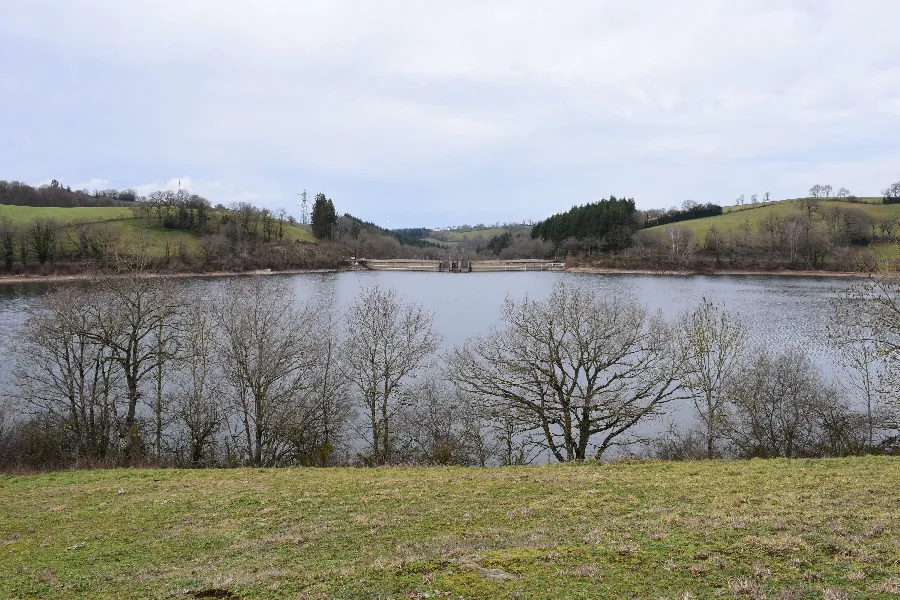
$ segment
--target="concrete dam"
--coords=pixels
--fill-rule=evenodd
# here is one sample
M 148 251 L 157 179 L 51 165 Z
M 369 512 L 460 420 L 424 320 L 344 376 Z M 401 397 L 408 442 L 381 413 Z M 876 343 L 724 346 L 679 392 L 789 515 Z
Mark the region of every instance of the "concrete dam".
M 506 260 L 428 260 L 406 259 L 357 259 L 352 262 L 365 269 L 380 271 L 407 271 L 430 272 L 466 273 L 479 272 L 564 271 L 565 267 L 563 263 L 536 259 Z

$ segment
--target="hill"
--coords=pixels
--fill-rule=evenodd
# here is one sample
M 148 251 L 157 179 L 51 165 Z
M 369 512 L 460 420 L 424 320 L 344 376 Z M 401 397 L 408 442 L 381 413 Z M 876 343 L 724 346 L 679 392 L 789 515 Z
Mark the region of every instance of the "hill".
M 783 217 L 800 214 L 797 205 L 798 199 L 787 199 L 754 205 L 724 207 L 722 215 L 678 222 L 673 225 L 684 226 L 692 230 L 699 240 L 703 240 L 710 227 L 714 225 L 723 231 L 730 231 L 742 226 L 747 221 L 753 226 L 758 226 L 768 215 L 773 213 Z M 822 220 L 827 209 L 835 206 L 845 210 L 858 209 L 877 221 L 890 217 L 900 217 L 900 204 L 881 204 L 879 198 L 867 202 L 853 203 L 835 200 L 819 200 L 819 210 L 813 214 L 814 220 Z M 644 231 L 664 230 L 667 224 L 648 228 Z
M 900 567 L 897 562 L 900 503 L 895 486 L 900 474 L 900 458 L 868 457 L 855 459 L 718 461 L 676 463 L 646 462 L 494 468 L 455 468 L 162 470 L 138 469 L 64 472 L 33 476 L 0 476 L 0 598 L 494 598 L 713 598 L 893 598 L 900 592 Z
M 92 224 L 103 224 L 110 227 L 115 234 L 119 251 L 132 248 L 140 241 L 147 245 L 148 253 L 154 257 L 163 257 L 167 251 L 174 253 L 184 246 L 188 257 L 197 257 L 200 251 L 201 234 L 191 231 L 168 229 L 156 218 L 138 217 L 132 208 L 115 206 L 66 207 L 20 206 L 0 205 L 0 219 L 5 217 L 14 223 L 26 224 L 36 219 L 50 219 L 57 222 L 62 228 L 61 242 L 64 253 L 75 249 L 75 230 L 80 226 Z M 286 239 L 312 243 L 316 241 L 305 227 L 284 223 L 284 235 Z M 230 211 L 217 210 L 212 212 L 213 218 L 220 218 Z
M 818 210 L 812 214 L 813 223 L 822 223 L 828 219 L 829 209 L 839 209 L 843 211 L 858 211 L 866 217 L 866 223 L 860 223 L 859 227 L 865 229 L 865 237 L 879 259 L 894 258 L 900 256 L 896 241 L 900 234 L 900 204 L 881 204 L 881 198 L 862 198 L 860 202 L 851 202 L 836 200 L 819 200 Z M 763 223 L 771 215 L 775 215 L 783 220 L 792 217 L 799 217 L 802 213 L 798 208 L 799 199 L 790 199 L 752 205 L 726 207 L 721 215 L 679 222 L 674 225 L 688 229 L 693 233 L 699 245 L 706 246 L 706 234 L 714 226 L 723 234 L 732 233 L 748 226 L 755 232 L 760 231 Z M 880 226 L 884 220 L 893 220 L 895 229 L 892 234 L 886 234 Z M 646 228 L 644 231 L 652 235 L 664 231 L 667 225 Z
M 531 229 L 526 225 L 515 225 L 513 226 L 481 227 L 436 231 L 431 231 L 427 240 L 437 244 L 448 247 L 456 247 L 462 244 L 474 247 L 479 246 L 485 248 L 492 238 L 503 235 L 507 233 L 512 233 Z

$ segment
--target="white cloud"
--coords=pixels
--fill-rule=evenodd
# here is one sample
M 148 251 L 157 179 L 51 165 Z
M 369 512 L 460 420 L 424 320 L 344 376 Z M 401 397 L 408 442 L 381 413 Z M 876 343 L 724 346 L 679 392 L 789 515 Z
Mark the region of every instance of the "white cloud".
M 210 181 L 196 180 L 187 175 L 170 178 L 164 182 L 154 181 L 135 186 L 136 192 L 140 195 L 147 195 L 155 191 L 185 189 L 192 193 L 205 197 L 215 204 L 220 203 L 228 205 L 234 202 L 247 202 L 270 205 L 275 204 L 281 206 L 282 194 L 272 194 L 268 195 L 253 191 L 239 189 L 235 184 L 218 181 Z
M 900 126 L 899 5 L 893 2 L 696 0 L 688 4 L 663 1 L 550 3 L 517 0 L 490 2 L 268 2 L 255 5 L 217 0 L 176 3 L 109 1 L 42 7 L 35 2 L 0 4 L 0 50 L 12 49 L 14 73 L 3 79 L 0 106 L 15 124 L 0 139 L 0 162 L 38 180 L 69 172 L 74 179 L 100 172 L 114 181 L 171 183 L 155 174 L 191 172 L 191 190 L 223 203 L 241 199 L 288 206 L 302 187 L 330 194 L 342 210 L 405 224 L 411 218 L 445 221 L 444 213 L 469 221 L 534 217 L 612 193 L 634 195 L 641 206 L 668 206 L 688 197 L 726 202 L 743 193 L 770 191 L 776 196 L 796 196 L 821 177 L 864 194 L 878 192 L 896 164 L 895 137 Z M 49 93 L 64 83 L 65 96 Z
M 95 177 L 75 184 L 69 184 L 73 190 L 82 190 L 86 189 L 91 191 L 96 190 L 108 189 L 111 187 L 108 179 L 98 178 Z

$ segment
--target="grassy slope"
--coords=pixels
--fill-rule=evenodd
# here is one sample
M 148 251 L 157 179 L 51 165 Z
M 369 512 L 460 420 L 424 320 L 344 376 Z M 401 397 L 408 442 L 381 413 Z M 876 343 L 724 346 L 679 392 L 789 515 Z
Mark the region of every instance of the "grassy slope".
M 461 242 L 467 241 L 474 242 L 480 242 L 486 245 L 492 237 L 505 233 L 509 230 L 503 227 L 474 230 L 465 232 L 453 231 L 438 232 L 440 236 L 447 239 L 438 239 L 434 237 L 426 238 L 426 241 L 437 244 L 450 247 L 456 246 Z
M 771 211 L 783 217 L 800 214 L 794 199 L 755 205 L 747 205 L 740 207 L 726 207 L 722 215 L 680 222 L 675 225 L 684 225 L 694 232 L 699 243 L 704 243 L 706 233 L 713 224 L 724 232 L 736 229 L 748 220 L 756 232 L 759 225 Z M 838 206 L 844 209 L 860 209 L 878 220 L 888 216 L 900 216 L 900 204 L 886 205 L 873 203 L 877 200 L 873 198 L 864 203 L 854 203 L 831 201 L 820 201 L 820 211 L 813 219 L 822 219 L 821 211 L 830 206 Z M 897 256 L 897 250 L 894 244 L 876 244 L 875 249 L 879 258 L 893 258 Z M 662 231 L 667 225 L 649 228 L 645 231 Z
M 14 222 L 28 222 L 36 218 L 47 218 L 54 219 L 62 223 L 67 223 L 77 221 L 105 221 L 116 219 L 133 218 L 133 213 L 131 209 L 126 207 L 41 207 L 0 205 L 0 216 L 6 216 Z
M 152 255 L 163 257 L 167 240 L 172 253 L 176 252 L 180 243 L 184 243 L 190 254 L 194 255 L 198 252 L 201 236 L 196 233 L 166 229 L 161 226 L 156 218 L 135 218 L 132 209 L 125 207 L 37 207 L 0 205 L 0 217 L 6 216 L 15 222 L 28 222 L 36 218 L 50 218 L 62 223 L 73 223 L 78 221 L 99 222 L 107 222 L 118 230 L 121 249 L 133 248 L 134 244 L 139 238 L 144 237 Z M 306 228 L 285 224 L 286 239 L 307 242 L 316 241 Z
M 456 231 L 446 231 L 444 234 L 448 241 L 472 241 L 480 239 L 489 240 L 495 236 L 501 235 L 507 231 L 507 229 L 502 227 L 498 227 L 496 228 L 488 228 L 464 232 Z
M 214 470 L 130 470 L 70 472 L 0 478 L 0 598 L 185 598 L 188 590 L 226 589 L 235 598 L 491 598 L 711 598 L 763 590 L 768 596 L 794 589 L 786 598 L 822 598 L 825 589 L 838 588 L 830 598 L 888 598 L 900 591 L 900 461 L 896 457 L 825 460 L 614 464 L 486 469 L 441 468 Z

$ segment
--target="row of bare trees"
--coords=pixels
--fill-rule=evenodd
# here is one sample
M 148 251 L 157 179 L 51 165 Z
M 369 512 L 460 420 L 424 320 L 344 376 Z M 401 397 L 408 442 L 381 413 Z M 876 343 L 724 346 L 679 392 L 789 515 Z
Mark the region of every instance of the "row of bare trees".
M 651 443 L 655 455 L 671 458 L 833 456 L 887 449 L 898 427 L 897 360 L 900 349 L 900 315 L 897 283 L 877 278 L 835 300 L 835 323 L 829 334 L 850 366 L 847 382 L 828 382 L 799 347 L 776 353 L 750 345 L 747 328 L 738 317 L 707 301 L 669 321 L 626 296 L 598 298 L 588 290 L 560 282 L 546 301 L 507 299 L 500 324 L 441 355 L 432 316 L 419 305 L 405 303 L 392 289 L 367 288 L 344 312 L 336 312 L 331 295 L 300 303 L 286 277 L 240 277 L 198 290 L 132 269 L 96 276 L 89 286 L 66 286 L 46 295 L 26 324 L 15 368 L 15 382 L 0 429 L 7 465 L 60 466 L 79 462 L 109 464 L 245 465 L 446 463 L 480 465 L 529 463 L 540 455 L 566 461 L 606 456 L 648 438 L 647 422 L 679 407 L 693 407 L 695 426 Z

